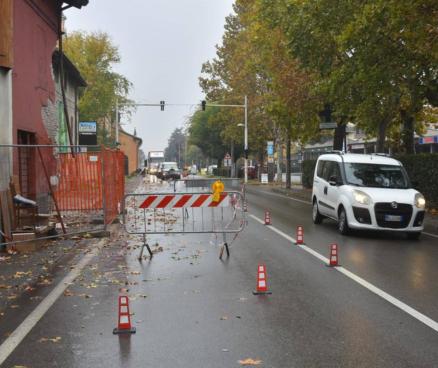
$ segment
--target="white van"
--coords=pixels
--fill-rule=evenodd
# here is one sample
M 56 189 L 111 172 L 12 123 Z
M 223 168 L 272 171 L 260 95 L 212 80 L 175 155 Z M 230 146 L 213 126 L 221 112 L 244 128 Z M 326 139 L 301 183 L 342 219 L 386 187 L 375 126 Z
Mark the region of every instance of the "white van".
M 425 199 L 423 195 L 413 188 L 405 170 L 399 161 L 383 154 L 357 154 L 345 153 L 337 152 L 320 155 L 318 159 L 314 175 L 312 198 L 313 208 L 312 215 L 314 224 L 320 224 L 325 217 L 332 218 L 338 222 L 338 229 L 340 233 L 346 235 L 352 229 L 386 230 L 402 232 L 406 233 L 409 239 L 417 239 L 423 229 L 423 223 L 425 211 Z

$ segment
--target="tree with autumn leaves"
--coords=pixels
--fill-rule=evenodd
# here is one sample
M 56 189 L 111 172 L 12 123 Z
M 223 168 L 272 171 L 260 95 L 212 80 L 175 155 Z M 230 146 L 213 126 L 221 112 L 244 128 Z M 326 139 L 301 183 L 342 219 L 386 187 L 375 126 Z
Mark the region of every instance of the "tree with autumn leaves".
M 413 152 L 414 131 L 421 132 L 428 111 L 438 106 L 438 5 L 435 1 L 379 0 L 368 1 L 350 0 L 236 0 L 233 14 L 227 17 L 222 45 L 217 46 L 217 56 L 203 65 L 200 84 L 208 102 L 241 103 L 245 94 L 249 99 L 249 146 L 253 155 L 262 160 L 267 140 L 283 141 L 290 148 L 290 140 L 303 144 L 318 137 L 318 114 L 327 103 L 331 106 L 333 119 L 341 126 L 349 122 L 354 123 L 369 135 L 377 137 L 378 151 L 383 151 L 390 141 L 407 153 Z M 235 139 L 241 142 L 241 136 L 236 128 L 243 118 L 242 112 L 235 110 L 219 110 L 213 113 L 222 125 L 220 139 L 224 142 Z

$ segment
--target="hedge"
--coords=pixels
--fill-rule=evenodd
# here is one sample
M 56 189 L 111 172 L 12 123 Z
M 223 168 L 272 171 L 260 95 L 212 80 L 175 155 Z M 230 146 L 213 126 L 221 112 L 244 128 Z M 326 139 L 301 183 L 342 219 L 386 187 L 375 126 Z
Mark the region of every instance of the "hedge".
M 415 188 L 425 196 L 428 209 L 429 208 L 434 208 L 438 207 L 438 153 L 431 154 L 429 153 L 422 153 L 420 154 L 404 155 L 396 157 L 404 166 Z
M 438 153 L 420 153 L 422 154 L 403 155 L 395 157 L 397 159 L 403 164 L 415 188 L 425 196 L 428 208 L 438 208 Z M 302 179 L 304 188 L 312 188 L 314 171 L 316 163 L 316 160 L 305 160 L 303 163 L 303 175 Z

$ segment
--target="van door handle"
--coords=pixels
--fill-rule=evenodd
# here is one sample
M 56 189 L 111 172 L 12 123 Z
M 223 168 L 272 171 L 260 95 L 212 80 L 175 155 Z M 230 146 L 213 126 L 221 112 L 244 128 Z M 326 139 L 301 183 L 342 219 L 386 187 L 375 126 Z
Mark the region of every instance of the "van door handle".
M 328 189 L 328 188 L 326 185 L 324 188 L 324 194 L 327 195 Z

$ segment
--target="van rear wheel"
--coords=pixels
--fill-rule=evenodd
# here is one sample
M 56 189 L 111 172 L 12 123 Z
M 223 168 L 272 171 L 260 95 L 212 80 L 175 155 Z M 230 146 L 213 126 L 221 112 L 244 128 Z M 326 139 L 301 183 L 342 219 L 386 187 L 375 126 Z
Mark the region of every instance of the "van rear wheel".
M 315 199 L 313 203 L 312 213 L 312 217 L 313 221 L 315 224 L 319 224 L 323 222 L 322 221 L 324 217 L 320 214 L 318 209 L 317 200 Z

